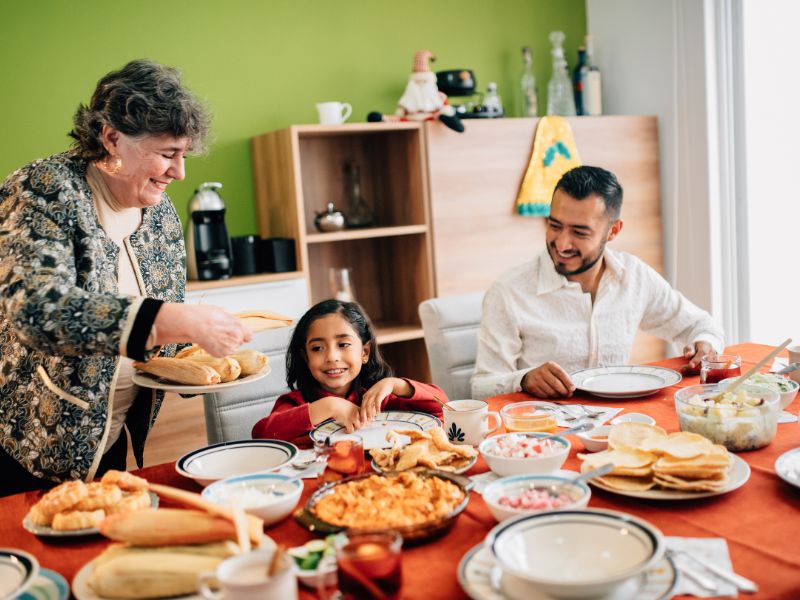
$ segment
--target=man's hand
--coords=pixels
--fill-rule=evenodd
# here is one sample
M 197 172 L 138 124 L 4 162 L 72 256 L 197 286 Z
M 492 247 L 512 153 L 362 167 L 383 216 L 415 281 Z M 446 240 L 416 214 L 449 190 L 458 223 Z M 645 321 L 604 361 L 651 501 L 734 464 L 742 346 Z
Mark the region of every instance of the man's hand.
M 691 370 L 699 369 L 701 359 L 705 356 L 715 357 L 717 353 L 709 343 L 704 341 L 698 341 L 692 346 L 685 346 L 683 353 L 684 358 L 690 359 L 688 365 Z
M 541 398 L 563 398 L 570 397 L 576 389 L 569 376 L 557 363 L 549 361 L 526 373 L 522 380 L 521 385 L 523 391 L 531 395 Z

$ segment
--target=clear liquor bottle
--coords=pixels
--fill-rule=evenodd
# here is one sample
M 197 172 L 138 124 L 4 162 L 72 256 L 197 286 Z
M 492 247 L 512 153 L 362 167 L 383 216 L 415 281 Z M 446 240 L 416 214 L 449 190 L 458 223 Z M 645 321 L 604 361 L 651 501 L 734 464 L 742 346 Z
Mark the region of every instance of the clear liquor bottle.
M 354 162 L 347 162 L 344 167 L 345 177 L 345 197 L 347 209 L 346 215 L 347 221 L 347 226 L 355 228 L 362 227 L 367 227 L 373 225 L 374 219 L 374 212 L 371 206 L 367 202 L 362 195 L 360 177 L 360 167 Z
M 567 70 L 567 62 L 564 54 L 563 43 L 566 35 L 560 31 L 554 31 L 550 33 L 549 39 L 553 45 L 552 52 L 552 74 L 548 86 L 548 94 L 547 115 L 576 116 L 576 111 L 572 83 Z
M 536 117 L 538 114 L 538 98 L 535 75 L 533 69 L 531 48 L 525 45 L 522 49 L 523 68 L 520 79 L 519 96 L 518 115 L 522 117 Z

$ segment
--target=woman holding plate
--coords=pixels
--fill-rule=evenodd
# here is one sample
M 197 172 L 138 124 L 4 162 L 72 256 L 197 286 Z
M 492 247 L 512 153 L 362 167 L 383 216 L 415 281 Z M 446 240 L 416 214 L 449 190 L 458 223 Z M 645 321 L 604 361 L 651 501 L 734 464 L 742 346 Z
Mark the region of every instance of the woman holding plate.
M 179 217 L 164 190 L 171 181 L 184 179 L 184 156 L 202 150 L 210 125 L 205 109 L 182 83 L 178 71 L 147 60 L 136 60 L 100 79 L 88 106 L 79 105 L 70 134 L 74 141 L 72 150 L 33 162 L 12 173 L 0 188 L 0 472 L 4 473 L 0 496 L 47 487 L 64 480 L 91 480 L 109 469 L 126 469 L 127 427 L 137 462 L 141 465 L 145 440 L 163 401 L 163 392 L 140 388 L 132 383 L 132 361 L 174 355 L 178 343 L 195 342 L 217 357 L 230 354 L 252 335 L 238 319 L 214 306 L 184 306 L 185 252 Z

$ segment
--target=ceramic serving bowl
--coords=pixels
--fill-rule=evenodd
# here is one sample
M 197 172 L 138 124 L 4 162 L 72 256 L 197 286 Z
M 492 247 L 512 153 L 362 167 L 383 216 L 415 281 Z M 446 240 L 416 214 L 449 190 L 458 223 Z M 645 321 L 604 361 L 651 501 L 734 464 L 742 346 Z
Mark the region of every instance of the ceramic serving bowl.
M 218 443 L 195 450 L 181 457 L 176 464 L 176 471 L 182 476 L 193 479 L 201 485 L 205 486 L 222 479 L 235 476 L 276 470 L 288 464 L 296 457 L 298 450 L 294 444 L 280 440 L 260 439 L 251 439 Z
M 797 395 L 800 388 L 800 384 L 793 380 L 774 374 L 759 374 L 748 378 L 747 383 L 754 385 L 762 385 L 770 388 L 777 392 L 779 396 L 780 407 L 783 411 L 792 403 Z M 721 386 L 727 387 L 738 378 L 733 377 L 720 381 Z
M 642 413 L 637 413 L 627 413 L 617 416 L 610 421 L 610 425 L 616 425 L 625 422 L 631 422 L 642 423 L 650 425 L 656 425 L 656 420 L 652 417 Z
M 522 515 L 561 510 L 576 510 L 586 507 L 591 496 L 591 489 L 583 482 L 573 483 L 570 478 L 554 475 L 520 475 L 501 478 L 489 484 L 485 489 L 482 495 L 494 518 L 498 521 L 502 521 Z M 530 490 L 539 490 L 545 493 L 549 490 L 555 490 L 557 486 L 562 486 L 559 491 L 569 497 L 571 501 L 567 504 L 558 508 L 540 507 L 513 507 L 500 502 L 502 497 L 517 498 L 522 494 Z
M 613 426 L 599 426 L 587 431 L 575 434 L 581 441 L 588 452 L 597 452 L 605 450 L 608 448 L 608 436 Z
M 549 439 L 556 448 L 549 453 L 520 458 L 502 456 L 498 448 L 498 444 L 513 443 L 529 440 L 534 440 L 550 435 L 543 433 L 521 433 L 503 434 L 486 438 L 479 446 L 479 451 L 492 472 L 502 477 L 514 475 L 531 474 L 549 474 L 561 468 L 569 453 L 571 445 L 568 439 L 558 436 Z
M 559 598 L 576 598 L 599 597 L 610 594 L 662 558 L 665 547 L 663 537 L 660 531 L 645 521 L 621 512 L 596 509 L 524 515 L 501 523 L 488 533 L 486 543 L 503 572 L 502 583 L 503 592 L 511 599 L 525 599 L 543 593 Z
M 276 523 L 289 516 L 296 506 L 303 491 L 303 484 L 301 480 L 287 481 L 291 476 L 275 473 L 260 473 L 226 478 L 210 485 L 202 492 L 201 497 L 211 503 L 231 509 L 236 502 L 248 513 L 263 519 L 265 526 Z

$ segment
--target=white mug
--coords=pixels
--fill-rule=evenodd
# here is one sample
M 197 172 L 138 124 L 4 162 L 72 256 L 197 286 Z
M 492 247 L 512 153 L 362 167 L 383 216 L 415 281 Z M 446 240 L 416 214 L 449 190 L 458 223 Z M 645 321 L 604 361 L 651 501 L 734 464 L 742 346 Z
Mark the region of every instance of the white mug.
M 298 596 L 297 581 L 292 564 L 293 560 L 287 553 L 283 555 L 278 572 L 269 578 L 267 574 L 275 549 L 260 549 L 255 551 L 226 559 L 217 568 L 215 572 L 201 573 L 198 577 L 198 588 L 201 596 L 208 600 L 297 600 Z M 220 592 L 213 592 L 208 585 L 215 579 L 219 584 Z
M 465 399 L 467 400 L 450 400 L 446 405 L 455 410 L 444 409 L 443 413 L 445 425 L 445 431 L 451 443 L 456 444 L 464 444 L 476 446 L 488 435 L 498 429 L 502 422 L 499 413 L 492 411 L 488 411 L 488 404 L 480 400 Z M 490 428 L 488 422 L 490 418 L 494 420 L 494 425 Z
M 349 103 L 331 102 L 324 102 L 316 104 L 319 115 L 320 124 L 327 125 L 338 125 L 343 123 L 348 119 L 352 112 L 352 107 Z
M 788 359 L 788 363 L 800 362 L 800 345 L 795 345 L 787 348 L 789 358 Z M 789 374 L 789 378 L 799 383 L 800 383 L 800 369 L 798 369 Z

